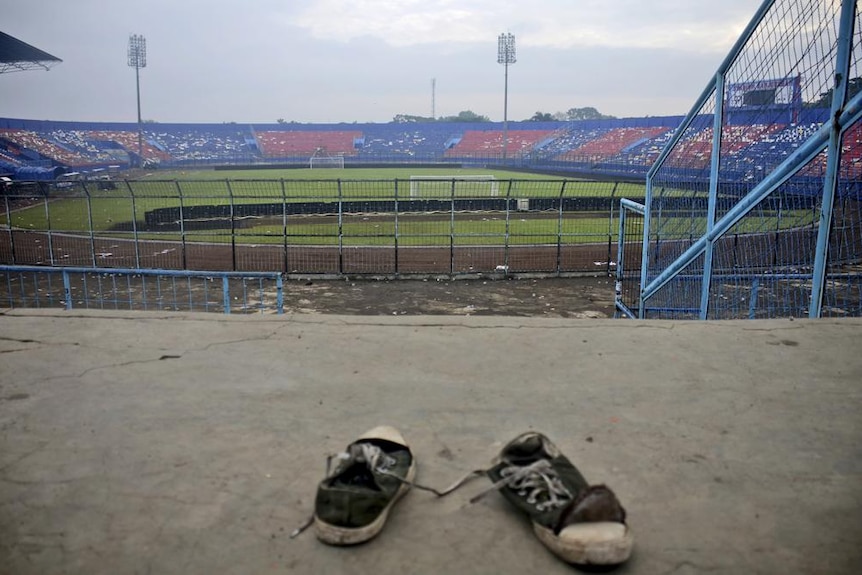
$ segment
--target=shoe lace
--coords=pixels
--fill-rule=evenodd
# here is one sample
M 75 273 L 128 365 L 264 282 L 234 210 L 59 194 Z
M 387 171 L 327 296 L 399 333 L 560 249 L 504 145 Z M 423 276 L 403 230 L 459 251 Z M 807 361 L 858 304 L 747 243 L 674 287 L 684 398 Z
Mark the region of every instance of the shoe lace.
M 328 479 L 333 477 L 342 471 L 345 463 L 365 463 L 369 470 L 375 473 L 389 475 L 388 470 L 396 464 L 396 459 L 383 451 L 379 446 L 366 442 L 362 442 L 351 445 L 346 452 L 328 456 L 327 463 L 326 478 Z M 330 471 L 333 459 L 340 461 L 333 472 Z
M 573 498 L 571 492 L 565 486 L 549 460 L 539 459 L 528 465 L 521 465 L 513 464 L 502 468 L 500 472 L 501 478 L 488 488 L 470 499 L 471 504 L 476 502 L 490 492 L 506 487 L 512 489 L 525 499 L 528 504 L 535 506 L 537 510 L 541 512 L 566 506 Z

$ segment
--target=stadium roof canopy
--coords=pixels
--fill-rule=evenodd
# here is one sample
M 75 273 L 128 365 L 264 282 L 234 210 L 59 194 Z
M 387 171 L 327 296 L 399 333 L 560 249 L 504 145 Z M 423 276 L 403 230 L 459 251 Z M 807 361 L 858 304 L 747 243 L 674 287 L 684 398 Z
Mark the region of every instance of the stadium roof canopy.
M 38 69 L 48 70 L 62 60 L 52 55 L 0 31 L 0 74 L 10 72 Z

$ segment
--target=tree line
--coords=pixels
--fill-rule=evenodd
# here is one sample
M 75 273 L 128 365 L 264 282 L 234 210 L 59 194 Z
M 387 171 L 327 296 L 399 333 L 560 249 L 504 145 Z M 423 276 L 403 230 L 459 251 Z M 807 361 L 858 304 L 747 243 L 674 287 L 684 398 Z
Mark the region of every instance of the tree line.
M 524 121 L 538 122 L 591 120 L 616 118 L 615 116 L 603 114 L 594 107 L 573 107 L 564 112 L 560 111 L 553 113 L 538 111 Z M 424 123 L 435 122 L 444 123 L 448 122 L 469 123 L 482 123 L 491 122 L 488 116 L 478 114 L 470 110 L 464 110 L 453 116 L 442 116 L 438 118 L 406 114 L 398 114 L 393 117 L 391 123 Z M 804 102 L 804 107 L 809 108 L 823 107 L 828 108 L 831 104 L 833 88 L 830 88 L 811 101 Z M 862 90 L 862 77 L 856 77 L 848 80 L 847 95 L 847 101 Z M 289 121 L 279 118 L 276 123 L 283 124 L 294 124 L 299 122 Z
M 615 116 L 602 114 L 595 107 L 583 107 L 579 108 L 571 108 L 565 112 L 550 113 L 539 111 L 523 121 L 539 122 L 605 119 L 615 118 Z M 445 116 L 437 118 L 405 114 L 397 114 L 391 122 L 395 123 L 446 122 L 472 123 L 492 122 L 487 116 L 477 114 L 470 110 L 465 110 L 454 116 Z

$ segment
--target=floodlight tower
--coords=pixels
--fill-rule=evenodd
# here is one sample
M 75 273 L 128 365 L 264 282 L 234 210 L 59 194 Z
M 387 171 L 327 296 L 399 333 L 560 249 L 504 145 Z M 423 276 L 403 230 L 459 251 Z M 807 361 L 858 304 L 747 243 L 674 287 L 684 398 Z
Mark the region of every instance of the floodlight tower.
M 146 67 L 146 40 L 144 36 L 134 34 L 129 37 L 128 52 L 128 66 L 135 68 L 136 74 L 137 108 L 138 138 L 138 150 L 139 160 L 143 166 L 142 134 L 142 124 L 141 109 L 140 88 L 139 73 L 140 69 Z
M 503 160 L 505 161 L 507 157 L 508 145 L 508 119 L 507 115 L 508 101 L 508 66 L 516 62 L 515 37 L 512 33 L 499 34 L 498 41 L 498 57 L 497 62 L 504 65 L 505 72 L 504 95 L 504 117 L 503 140 Z

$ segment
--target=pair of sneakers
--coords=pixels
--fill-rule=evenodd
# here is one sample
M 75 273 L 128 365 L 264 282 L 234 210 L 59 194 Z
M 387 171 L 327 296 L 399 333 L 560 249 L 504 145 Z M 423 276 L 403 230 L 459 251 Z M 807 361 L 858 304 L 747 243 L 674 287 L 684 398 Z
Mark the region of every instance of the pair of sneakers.
M 472 477 L 487 475 L 493 485 L 471 499 L 471 504 L 491 491 L 498 490 L 516 508 L 527 515 L 539 540 L 565 562 L 581 565 L 616 565 L 628 560 L 633 547 L 633 537 L 626 523 L 626 512 L 612 491 L 604 485 L 590 486 L 578 470 L 545 435 L 535 432 L 521 433 L 504 447 L 488 468 L 473 471 L 443 491 L 415 484 L 416 463 L 410 448 L 399 431 L 389 426 L 380 426 L 369 431 L 350 444 L 345 452 L 336 456 L 336 466 L 332 468 L 332 456 L 327 463 L 327 474 L 318 487 L 313 515 L 306 524 L 293 532 L 292 538 L 312 524 L 320 541 L 334 545 L 348 545 L 366 542 L 381 531 L 393 506 L 412 486 L 443 496 L 457 489 Z

